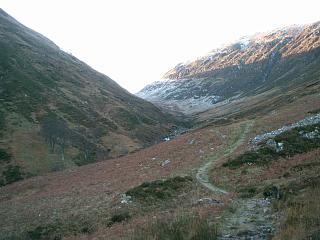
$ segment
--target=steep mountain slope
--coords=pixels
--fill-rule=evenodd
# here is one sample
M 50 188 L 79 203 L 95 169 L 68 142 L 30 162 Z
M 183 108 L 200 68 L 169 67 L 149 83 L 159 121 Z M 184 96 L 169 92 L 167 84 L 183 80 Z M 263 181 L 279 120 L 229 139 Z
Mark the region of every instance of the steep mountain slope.
M 295 26 L 277 30 L 267 33 L 255 35 L 249 38 L 243 38 L 239 41 L 219 49 L 214 50 L 207 55 L 196 60 L 190 63 L 180 64 L 165 74 L 162 80 L 149 85 L 136 94 L 157 104 L 187 113 L 193 113 L 206 110 L 218 105 L 224 104 L 234 100 L 257 95 L 272 90 L 278 89 L 287 90 L 300 85 L 319 80 L 320 72 L 320 22 L 312 24 L 303 26 Z
M 1 137 L 0 146 L 0 171 L 9 175 L 17 175 L 17 180 L 22 176 L 20 167 L 27 173 L 33 175 L 53 170 L 58 170 L 125 154 L 153 143 L 160 139 L 168 130 L 174 122 L 173 118 L 153 105 L 129 93 L 108 77 L 94 70 L 87 65 L 71 55 L 64 52 L 52 42 L 40 34 L 22 25 L 2 10 L 0 10 L 0 133 Z M 10 176 L 4 182 L 11 182 Z

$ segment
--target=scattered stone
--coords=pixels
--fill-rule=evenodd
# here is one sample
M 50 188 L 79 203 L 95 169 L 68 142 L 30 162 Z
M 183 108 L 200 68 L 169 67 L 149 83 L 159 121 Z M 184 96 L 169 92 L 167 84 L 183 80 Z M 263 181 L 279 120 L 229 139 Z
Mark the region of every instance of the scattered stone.
M 121 204 L 127 204 L 132 203 L 132 197 L 128 195 L 124 194 L 122 194 L 121 197 Z
M 284 145 L 284 143 L 279 142 L 279 143 L 277 142 L 273 139 L 268 139 L 266 143 L 266 145 L 274 149 L 275 150 L 277 151 L 275 152 L 279 152 L 283 151 Z
M 320 123 L 320 113 L 317 114 L 312 116 L 310 116 L 305 118 L 293 124 L 287 126 L 283 126 L 283 127 L 273 131 L 259 135 L 258 135 L 250 141 L 253 146 L 256 146 L 261 143 L 268 140 L 269 139 L 276 137 L 276 136 L 295 128 L 300 127 L 302 127 L 315 124 Z
M 223 202 L 222 201 L 211 198 L 202 198 L 198 200 L 197 203 L 199 204 L 203 204 L 218 205 L 223 205 Z
M 187 132 L 188 130 L 187 128 L 177 127 L 173 127 L 172 129 L 171 127 L 169 134 L 163 138 L 163 141 L 169 141 L 177 137 L 178 136 L 183 134 Z
M 195 139 L 191 139 L 189 142 L 190 146 L 191 145 L 195 143 Z
M 221 230 L 221 236 L 218 237 L 218 240 L 249 240 L 271 239 L 273 233 L 275 229 L 274 226 L 274 222 L 270 220 L 271 215 L 271 204 L 270 200 L 262 199 L 258 199 L 238 200 L 236 205 L 238 210 L 228 216 Z
M 166 160 L 162 162 L 161 165 L 163 167 L 164 167 L 172 162 L 170 160 Z
M 313 139 L 320 138 L 320 133 L 318 129 L 313 130 L 315 131 L 304 133 L 302 135 L 303 137 L 309 139 Z
M 277 142 L 277 147 L 276 151 L 278 152 L 282 151 L 284 147 L 284 143 L 279 142 L 278 144 Z

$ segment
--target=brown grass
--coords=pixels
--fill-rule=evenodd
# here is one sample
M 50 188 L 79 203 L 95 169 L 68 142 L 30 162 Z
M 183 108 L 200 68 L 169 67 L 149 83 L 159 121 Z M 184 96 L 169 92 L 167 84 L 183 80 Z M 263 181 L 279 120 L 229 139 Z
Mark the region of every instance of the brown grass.
M 90 234 L 78 235 L 72 239 L 119 239 L 126 236 L 138 226 L 144 225 L 152 219 L 165 215 L 169 217 L 190 211 L 204 215 L 209 219 L 219 215 L 222 210 L 227 207 L 229 201 L 237 196 L 234 192 L 239 188 L 258 184 L 261 188 L 271 183 L 285 183 L 306 174 L 314 175 L 318 168 L 311 168 L 299 172 L 291 170 L 297 165 L 314 161 L 314 159 L 319 158 L 320 150 L 317 150 L 285 160 L 280 160 L 273 163 L 269 167 L 259 168 L 248 166 L 233 170 L 222 168 L 221 164 L 228 159 L 220 159 L 218 164 L 211 173 L 214 184 L 225 186 L 231 191 L 231 195 L 220 197 L 216 196 L 197 185 L 186 195 L 178 197 L 172 204 L 162 205 L 143 211 L 145 207 L 134 204 L 127 206 L 132 218 L 127 221 L 107 227 L 107 222 L 110 217 L 119 207 L 124 208 L 120 203 L 120 195 L 129 189 L 147 181 L 152 181 L 180 175 L 186 175 L 194 176 L 198 167 L 212 154 L 226 147 L 229 139 L 239 127 L 240 121 L 223 126 L 214 124 L 182 135 L 175 139 L 168 142 L 164 142 L 123 157 L 33 178 L 6 186 L 0 189 L 0 214 L 6 221 L 0 221 L 0 231 L 14 232 L 37 226 L 58 219 L 69 219 L 80 218 L 89 219 L 95 223 L 96 232 Z M 277 117 L 273 120 L 274 114 L 269 114 L 257 119 L 254 127 L 255 131 L 250 133 L 244 144 L 239 147 L 231 157 L 241 153 L 247 149 L 249 137 L 266 129 L 273 129 L 288 123 L 293 119 L 297 120 L 303 117 L 312 107 L 303 108 L 306 103 L 311 104 L 311 98 L 306 97 L 307 103 L 301 100 L 285 108 L 281 108 L 275 113 Z M 210 197 L 223 200 L 225 206 L 199 205 L 195 204 L 199 198 Z M 161 163 L 167 159 L 171 162 L 166 166 L 162 168 Z M 289 171 L 289 177 L 283 177 Z M 313 108 L 317 108 L 314 103 Z
M 13 231 L 22 230 L 28 226 L 32 227 L 50 221 L 55 218 L 62 219 L 68 219 L 73 215 L 94 220 L 103 230 L 105 227 L 104 222 L 115 208 L 119 207 L 120 195 L 129 189 L 147 181 L 167 178 L 178 175 L 193 174 L 198 165 L 210 154 L 224 146 L 229 135 L 238 125 L 219 128 L 210 127 L 185 134 L 169 142 L 164 142 L 127 156 L 81 167 L 29 179 L 5 187 L 0 189 L 0 215 L 8 220 L 0 223 L 0 229 L 9 229 Z M 188 196 L 172 203 L 170 208 L 178 206 L 190 206 L 200 198 L 211 196 L 204 190 L 196 185 L 194 190 L 190 191 Z M 133 207 L 130 211 L 135 214 L 139 213 L 141 209 Z M 165 168 L 160 164 L 169 158 L 170 162 Z
M 281 225 L 277 235 L 275 236 L 274 240 L 287 240 L 310 239 L 318 239 L 320 234 L 320 196 L 320 192 L 319 183 L 314 187 L 310 187 L 293 199 L 281 204 L 281 208 L 284 214 L 284 220 Z

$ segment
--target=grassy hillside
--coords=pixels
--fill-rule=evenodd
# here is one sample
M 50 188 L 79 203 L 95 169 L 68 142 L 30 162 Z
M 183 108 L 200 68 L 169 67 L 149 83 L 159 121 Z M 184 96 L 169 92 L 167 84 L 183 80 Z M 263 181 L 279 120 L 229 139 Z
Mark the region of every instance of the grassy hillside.
M 119 156 L 154 143 L 165 134 L 174 122 L 173 118 L 153 105 L 128 93 L 108 77 L 94 70 L 87 65 L 71 55 L 66 53 L 45 37 L 22 25 L 0 9 L 0 134 L 1 138 L 0 149 L 7 156 L 6 160 L 1 160 L 0 173 L 16 166 L 23 176 L 36 175 L 44 172 L 59 170 L 77 165 L 81 165 L 112 157 Z
M 285 143 L 283 151 L 265 164 L 260 164 L 260 157 L 234 167 L 227 163 L 241 158 L 250 149 L 248 145 L 250 139 L 258 135 L 298 121 L 318 111 L 320 102 L 319 87 L 312 89 L 299 90 L 302 95 L 290 102 L 283 102 L 282 106 L 276 105 L 267 112 L 248 116 L 243 114 L 226 122 L 211 122 L 207 125 L 184 134 L 170 141 L 160 143 L 126 156 L 80 167 L 71 171 L 58 172 L 32 178 L 8 185 L 0 189 L 0 214 L 5 220 L 0 223 L 0 239 L 77 239 L 153 239 L 214 239 L 218 236 L 230 234 L 236 239 L 241 236 L 249 238 L 250 234 L 268 234 L 269 238 L 257 237 L 253 239 L 270 239 L 272 234 L 278 239 L 304 239 L 319 232 L 319 217 L 316 213 L 319 208 L 319 147 L 305 148 L 297 154 L 296 144 L 303 147 L 302 143 L 309 141 L 296 135 L 302 130 L 287 133 L 275 139 Z M 207 181 L 215 186 L 229 192 L 225 195 L 208 189 L 198 182 L 197 172 L 209 162 L 213 164 L 207 170 Z M 267 227 L 261 230 L 258 226 Z M 312 131 L 318 126 L 312 126 Z M 295 153 L 287 156 L 291 151 Z

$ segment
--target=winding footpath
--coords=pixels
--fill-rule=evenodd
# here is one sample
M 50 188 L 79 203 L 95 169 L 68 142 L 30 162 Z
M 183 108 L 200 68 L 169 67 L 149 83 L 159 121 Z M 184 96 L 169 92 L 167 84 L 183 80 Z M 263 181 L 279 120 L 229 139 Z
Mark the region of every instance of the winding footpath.
M 225 194 L 229 193 L 227 191 L 216 186 L 209 180 L 209 173 L 216 161 L 223 157 L 229 156 L 232 153 L 242 144 L 254 122 L 250 121 L 241 126 L 239 134 L 237 134 L 229 145 L 224 149 L 220 151 L 219 151 L 209 158 L 209 160 L 203 165 L 198 169 L 196 176 L 197 181 L 206 188 L 213 192 L 213 193 L 220 194 Z
M 235 211 L 229 212 L 228 211 L 221 217 L 216 217 L 220 226 L 220 235 L 217 240 L 265 240 L 270 239 L 274 230 L 274 217 L 271 210 L 271 202 L 267 200 L 259 198 L 253 198 L 249 199 L 237 199 L 231 204 Z M 216 194 L 227 194 L 227 191 L 216 186 L 210 181 L 209 174 L 217 160 L 230 155 L 245 141 L 246 137 L 254 123 L 254 121 L 249 121 L 241 126 L 238 133 L 234 137 L 225 149 L 217 152 L 204 163 L 197 171 L 196 178 L 199 183 L 212 192 Z

